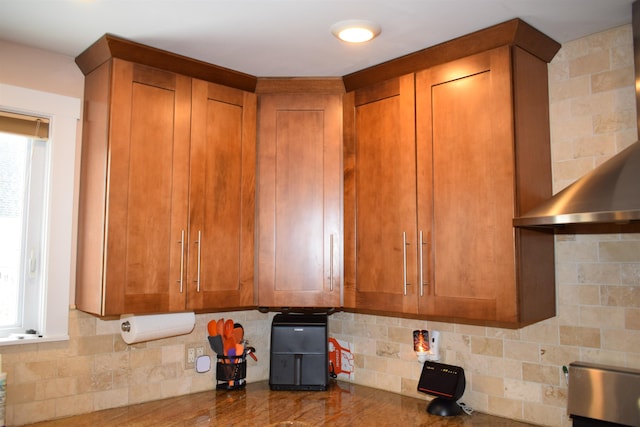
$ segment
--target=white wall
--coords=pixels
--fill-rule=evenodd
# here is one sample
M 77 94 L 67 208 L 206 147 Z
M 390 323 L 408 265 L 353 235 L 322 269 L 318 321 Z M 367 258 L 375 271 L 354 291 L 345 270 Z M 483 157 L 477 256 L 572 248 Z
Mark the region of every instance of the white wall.
M 82 99 L 84 83 L 84 78 L 81 72 L 74 62 L 74 58 L 22 45 L 0 40 L 0 55 L 2 62 L 0 69 L 0 82 L 10 85 L 23 87 L 46 92 Z
M 74 58 L 22 45 L 0 40 L 0 58 L 2 58 L 2 65 L 0 69 L 0 83 L 81 99 L 83 98 L 84 84 L 84 76 L 75 63 Z M 72 263 L 69 267 L 71 272 L 72 282 L 70 287 L 69 304 L 73 306 L 75 302 L 75 255 L 77 223 L 77 218 L 73 217 L 73 233 L 72 237 L 73 245 Z M 76 152 L 74 161 L 69 163 L 79 166 L 80 162 L 81 138 L 81 120 L 79 120 L 76 132 Z M 77 212 L 78 194 L 78 184 L 77 178 L 73 190 L 73 213 Z M 78 172 L 76 178 L 80 177 Z

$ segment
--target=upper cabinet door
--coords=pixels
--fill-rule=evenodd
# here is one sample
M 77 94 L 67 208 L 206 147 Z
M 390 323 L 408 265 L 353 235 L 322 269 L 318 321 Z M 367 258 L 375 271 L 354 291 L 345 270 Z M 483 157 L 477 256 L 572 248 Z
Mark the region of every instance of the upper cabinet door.
M 502 320 L 515 320 L 515 302 L 514 235 L 511 223 L 514 211 L 514 157 L 512 104 L 509 46 L 456 61 L 418 73 L 416 82 L 418 162 L 418 228 L 425 238 L 422 262 L 425 292 L 420 300 L 420 311 L 439 316 Z
M 188 265 L 186 277 L 186 287 L 188 294 L 187 308 L 192 309 L 239 307 L 254 305 L 253 279 L 254 261 L 255 161 L 256 98 L 254 94 L 204 81 L 193 79 L 192 95 L 191 146 L 188 249 Z
M 100 313 L 106 315 L 114 314 L 176 311 L 184 309 L 184 288 L 180 289 L 180 250 L 181 230 L 186 229 L 188 193 L 188 174 L 190 78 L 125 61 L 113 59 L 108 151 L 105 241 L 104 298 Z
M 260 95 L 258 167 L 259 171 L 258 212 L 258 305 L 281 307 L 337 307 L 341 305 L 341 266 L 342 250 L 341 203 L 341 179 L 342 121 L 341 94 L 275 94 Z
M 417 305 L 416 293 L 417 289 L 416 263 L 417 245 L 416 222 L 416 187 L 414 78 L 412 74 L 356 91 L 352 99 L 355 108 L 353 148 L 347 147 L 353 158 L 344 160 L 354 164 L 355 174 L 345 176 L 345 188 L 355 188 L 355 207 L 351 207 L 348 215 L 355 215 L 355 223 L 347 223 L 345 228 L 350 233 L 355 233 L 355 302 L 355 307 L 360 309 L 402 312 L 415 312 Z M 345 266 L 346 278 L 353 277 L 353 265 Z
M 179 249 L 175 243 L 181 238 L 177 230 L 186 227 L 188 150 L 189 142 L 189 126 L 190 78 L 119 60 L 114 60 L 110 133 L 110 149 L 105 306 L 105 314 L 176 311 L 184 308 L 184 295 L 179 288 Z
M 425 236 L 423 257 L 420 261 L 426 291 L 420 298 L 419 312 L 439 318 L 461 319 L 503 325 L 520 326 L 555 316 L 554 241 L 552 232 L 514 229 L 512 219 L 519 211 L 550 194 L 550 176 L 547 72 L 545 62 L 517 47 L 504 46 L 420 72 L 416 76 L 418 171 L 418 230 Z

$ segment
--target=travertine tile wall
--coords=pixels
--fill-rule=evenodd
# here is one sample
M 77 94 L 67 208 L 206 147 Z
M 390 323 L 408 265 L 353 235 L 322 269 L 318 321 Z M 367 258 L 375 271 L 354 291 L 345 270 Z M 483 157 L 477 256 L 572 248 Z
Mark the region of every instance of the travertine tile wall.
M 338 337 L 353 343 L 356 363 L 355 382 L 414 396 L 421 367 L 412 353 L 411 334 L 412 329 L 441 330 L 444 363 L 464 366 L 467 379 L 467 390 L 463 398 L 465 402 L 480 411 L 547 426 L 570 426 L 566 411 L 567 386 L 561 368 L 576 360 L 640 368 L 640 235 L 608 235 L 565 235 L 556 237 L 556 262 L 558 314 L 555 318 L 518 330 L 480 327 L 341 313 L 333 316 L 331 331 Z M 549 66 L 551 127 L 554 191 L 558 191 L 637 139 L 631 25 L 626 25 L 565 44 Z
M 7 389 L 6 425 L 14 426 L 120 406 L 215 389 L 215 365 L 210 372 L 199 374 L 193 369 L 185 369 L 185 344 L 202 343 L 207 354 L 214 356 L 207 342 L 207 322 L 221 318 L 231 319 L 242 324 L 245 330 L 245 336 L 257 350 L 258 362 L 247 359 L 247 381 L 252 382 L 268 378 L 268 353 L 271 315 L 253 311 L 232 312 L 197 315 L 194 331 L 188 335 L 130 345 L 125 344 L 119 333 L 119 320 L 104 321 L 74 309 L 70 314 L 70 338 L 69 342 L 18 345 L 0 348 L 4 372 L 8 372 Z
M 442 362 L 464 366 L 467 377 L 467 389 L 463 401 L 480 411 L 547 426 L 570 426 L 565 411 L 567 387 L 560 367 L 576 360 L 581 360 L 640 368 L 640 235 L 567 235 L 556 239 L 558 317 L 518 330 L 490 328 L 338 312 L 330 317 L 330 335 L 352 342 L 355 358 L 355 382 L 426 399 L 415 391 L 421 367 L 412 351 L 411 331 L 418 328 L 442 331 Z M 259 362 L 249 361 L 247 379 L 251 381 L 268 379 L 268 352 L 271 315 L 251 311 L 198 315 L 196 328 L 190 335 L 128 346 L 119 337 L 117 321 L 102 321 L 77 311 L 70 314 L 71 338 L 69 342 L 0 347 L 3 358 L 3 370 L 8 372 L 7 424 L 11 426 L 210 389 L 215 386 L 215 373 L 200 374 L 184 369 L 184 345 L 193 342 L 206 343 L 206 323 L 223 316 L 243 323 L 247 336 L 258 350 Z M 549 67 L 554 191 L 559 190 L 636 139 L 631 25 L 627 25 L 566 43 Z

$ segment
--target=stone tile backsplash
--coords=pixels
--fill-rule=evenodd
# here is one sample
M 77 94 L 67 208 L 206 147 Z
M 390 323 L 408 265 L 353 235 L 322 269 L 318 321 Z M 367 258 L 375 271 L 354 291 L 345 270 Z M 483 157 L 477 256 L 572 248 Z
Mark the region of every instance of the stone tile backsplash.
M 566 412 L 567 386 L 561 367 L 577 360 L 640 368 L 640 235 L 563 235 L 556 237 L 556 270 L 558 310 L 557 317 L 517 330 L 483 327 L 340 312 L 330 316 L 330 335 L 350 342 L 354 351 L 355 382 L 425 399 L 416 389 L 421 368 L 412 349 L 411 330 L 418 329 L 440 330 L 442 362 L 464 366 L 468 384 L 463 400 L 477 410 L 541 425 L 570 427 Z M 253 311 L 199 314 L 195 330 L 189 335 L 128 346 L 120 338 L 117 321 L 103 321 L 78 311 L 70 312 L 70 341 L 2 347 L 3 369 L 8 373 L 7 422 L 12 426 L 215 388 L 215 373 L 199 374 L 184 368 L 185 344 L 195 342 L 206 344 L 206 324 L 210 319 L 231 318 L 243 324 L 248 338 L 257 349 L 259 362 L 248 361 L 247 381 L 268 380 L 269 338 L 272 315 Z M 566 43 L 549 66 L 551 127 L 554 188 L 556 192 L 637 139 L 631 25 L 626 25 Z
M 130 345 L 123 342 L 118 331 L 119 320 L 104 321 L 74 309 L 70 314 L 70 340 L 66 342 L 15 345 L 1 348 L 3 368 L 8 374 L 8 386 L 6 416 L 8 426 L 18 425 L 197 392 L 215 388 L 215 370 L 199 375 L 192 369 L 185 369 L 185 343 L 201 343 L 208 354 L 215 358 L 206 339 L 208 321 L 222 317 L 232 319 L 243 324 L 247 338 L 257 350 L 258 363 L 248 360 L 247 381 L 256 381 L 268 378 L 268 356 L 270 324 L 270 315 L 252 311 L 216 313 L 197 315 L 195 331 L 188 335 Z

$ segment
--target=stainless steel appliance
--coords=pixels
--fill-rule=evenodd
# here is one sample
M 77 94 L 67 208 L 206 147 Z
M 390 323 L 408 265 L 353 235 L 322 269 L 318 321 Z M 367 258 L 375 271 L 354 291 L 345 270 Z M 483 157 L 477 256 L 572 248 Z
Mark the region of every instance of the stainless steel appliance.
M 580 362 L 570 363 L 569 370 L 568 403 L 568 413 L 572 419 L 574 427 L 604 427 L 623 426 L 640 427 L 640 370 Z

